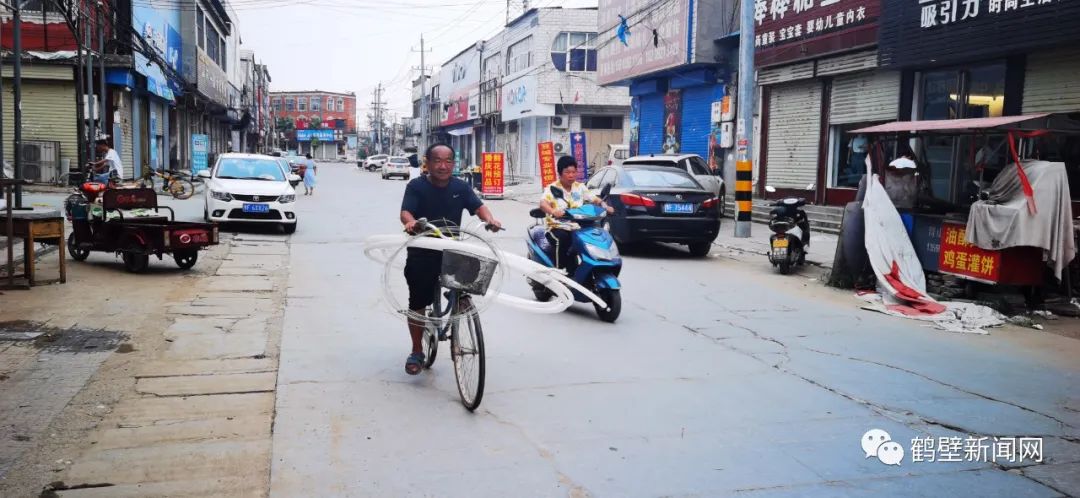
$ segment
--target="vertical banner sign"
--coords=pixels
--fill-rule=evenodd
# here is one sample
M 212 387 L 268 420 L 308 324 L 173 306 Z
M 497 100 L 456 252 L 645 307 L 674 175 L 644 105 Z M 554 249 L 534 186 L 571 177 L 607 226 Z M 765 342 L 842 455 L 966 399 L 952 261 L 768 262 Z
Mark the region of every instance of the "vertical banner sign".
M 676 154 L 681 151 L 681 141 L 680 132 L 682 103 L 680 90 L 671 90 L 665 95 L 664 100 L 665 113 L 664 120 L 664 140 L 662 146 L 662 152 Z
M 966 241 L 966 226 L 947 222 L 942 225 L 940 250 L 938 263 L 940 272 L 995 282 L 999 280 L 1001 253 L 997 251 L 986 251 Z
M 483 183 L 481 192 L 485 195 L 503 195 L 504 191 L 504 180 L 503 176 L 504 154 L 500 152 L 486 152 L 482 154 L 482 173 Z
M 192 134 L 192 150 L 191 148 L 192 173 L 197 175 L 199 171 L 208 169 L 209 136 L 203 134 Z
M 540 168 L 541 184 L 542 190 L 556 181 L 557 176 L 556 171 L 556 167 L 554 155 L 554 147 L 553 142 L 539 142 L 538 147 Z
M 640 97 L 631 97 L 630 121 L 629 125 L 630 129 L 629 149 L 629 154 L 631 157 L 639 155 L 639 141 L 640 119 Z
M 588 171 L 586 135 L 582 132 L 575 132 L 570 134 L 570 143 L 572 155 L 578 165 L 578 172 L 577 179 L 584 182 L 588 177 Z

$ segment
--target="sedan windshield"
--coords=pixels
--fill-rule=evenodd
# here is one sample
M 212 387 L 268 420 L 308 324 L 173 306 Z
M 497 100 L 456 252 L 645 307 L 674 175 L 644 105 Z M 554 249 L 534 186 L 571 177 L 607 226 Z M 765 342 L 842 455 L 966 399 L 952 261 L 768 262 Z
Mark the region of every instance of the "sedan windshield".
M 285 176 L 280 166 L 275 160 L 269 159 L 239 158 L 222 158 L 217 167 L 216 177 L 222 179 L 239 179 L 269 181 L 285 181 Z
M 668 170 L 656 168 L 641 169 L 633 168 L 627 168 L 624 175 L 621 175 L 621 179 L 625 186 L 645 188 L 685 188 L 700 189 L 701 187 L 693 178 L 681 170 L 674 169 Z

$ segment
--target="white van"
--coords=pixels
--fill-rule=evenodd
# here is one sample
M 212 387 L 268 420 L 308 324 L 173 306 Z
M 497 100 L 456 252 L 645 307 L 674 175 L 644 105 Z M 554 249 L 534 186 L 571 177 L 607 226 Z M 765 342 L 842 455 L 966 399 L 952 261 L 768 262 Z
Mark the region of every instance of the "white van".
M 629 145 L 621 144 L 609 144 L 608 159 L 607 166 L 618 166 L 622 164 L 624 160 L 628 159 L 630 156 L 629 151 L 630 153 Z

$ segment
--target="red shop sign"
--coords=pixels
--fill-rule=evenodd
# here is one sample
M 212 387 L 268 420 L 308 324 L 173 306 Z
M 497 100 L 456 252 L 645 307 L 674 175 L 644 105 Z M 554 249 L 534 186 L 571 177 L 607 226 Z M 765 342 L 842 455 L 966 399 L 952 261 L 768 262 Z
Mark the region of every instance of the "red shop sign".
M 754 44 L 756 48 L 755 66 L 763 66 L 803 59 L 872 44 L 877 43 L 877 23 L 881 10 L 881 0 L 754 0 Z

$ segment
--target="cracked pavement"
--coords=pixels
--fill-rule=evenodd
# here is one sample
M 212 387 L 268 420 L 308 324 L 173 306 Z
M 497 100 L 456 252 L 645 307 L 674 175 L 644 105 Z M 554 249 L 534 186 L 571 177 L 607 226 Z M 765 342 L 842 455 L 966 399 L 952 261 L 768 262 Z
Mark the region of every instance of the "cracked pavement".
M 367 235 L 397 232 L 397 211 L 405 184 L 341 166 L 326 167 L 318 194 L 302 202 L 301 229 L 292 237 L 273 438 L 270 496 L 795 496 L 898 496 L 955 494 L 993 496 L 1076 496 L 1080 487 L 1080 341 L 1013 326 L 993 329 L 988 336 L 960 335 L 927 328 L 923 324 L 860 310 L 852 295 L 822 287 L 813 268 L 800 275 L 778 276 L 763 257 L 717 246 L 708 260 L 691 260 L 681 248 L 652 247 L 627 255 L 622 273 L 624 312 L 614 326 L 598 321 L 591 306 L 577 305 L 560 315 L 534 315 L 495 305 L 482 313 L 487 353 L 487 387 L 482 407 L 471 415 L 460 406 L 446 344 L 432 370 L 411 378 L 402 371 L 409 344 L 403 320 L 388 310 L 380 287 L 382 267 L 363 257 L 361 243 Z M 869 428 L 884 429 L 909 452 L 914 437 L 1044 437 L 1044 462 L 913 462 L 909 453 L 899 467 L 866 457 L 858 441 Z M 522 255 L 530 205 L 505 199 L 488 203 L 508 230 L 495 237 L 502 248 Z M 521 279 L 507 278 L 503 288 L 522 297 L 530 294 Z M 395 295 L 403 297 L 403 281 L 395 274 Z M 764 226 L 754 225 L 755 237 L 765 237 Z

